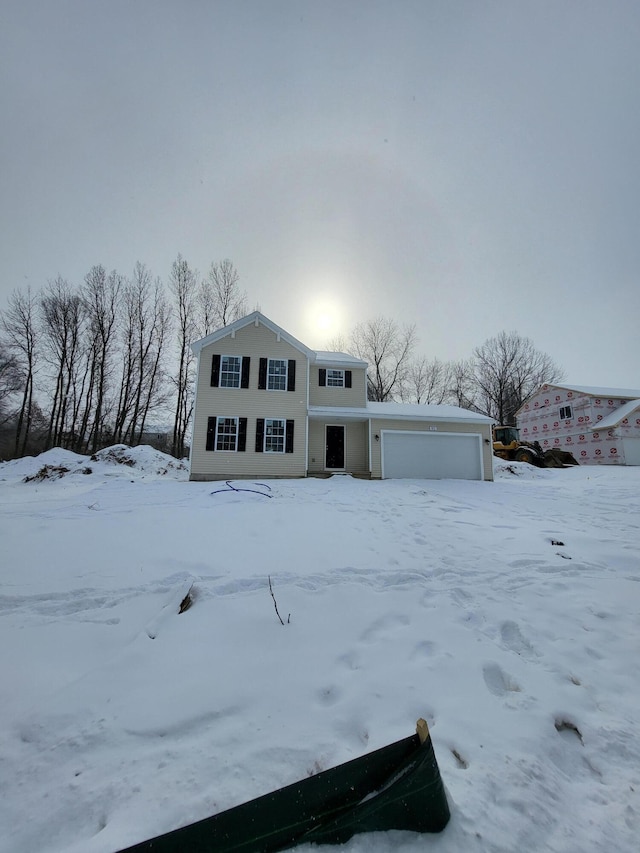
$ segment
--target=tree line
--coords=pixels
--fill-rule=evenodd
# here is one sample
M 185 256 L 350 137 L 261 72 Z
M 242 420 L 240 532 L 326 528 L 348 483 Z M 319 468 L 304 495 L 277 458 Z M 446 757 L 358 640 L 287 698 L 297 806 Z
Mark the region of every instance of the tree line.
M 401 326 L 391 318 L 379 317 L 355 325 L 348 337 L 338 337 L 329 342 L 329 349 L 348 352 L 368 362 L 367 390 L 369 401 L 397 401 L 421 404 L 451 404 L 486 415 L 505 425 L 515 424 L 515 413 L 542 383 L 560 381 L 564 375 L 562 369 L 546 354 L 538 350 L 530 339 L 515 332 L 503 332 L 474 348 L 469 358 L 457 361 L 445 361 L 416 354 L 417 338 L 415 325 Z
M 14 290 L 0 316 L 0 458 L 18 457 L 59 446 L 87 454 L 114 443 L 130 444 L 152 443 L 180 458 L 185 454 L 193 409 L 194 360 L 189 344 L 248 313 L 247 294 L 240 289 L 238 272 L 228 259 L 212 263 L 206 275 L 199 275 L 180 254 L 173 263 L 166 284 L 140 262 L 128 277 L 99 265 L 92 267 L 78 286 L 59 276 L 39 291 Z M 372 401 L 396 401 L 420 404 L 453 404 L 490 416 L 503 425 L 514 423 L 516 411 L 542 383 L 561 380 L 563 373 L 553 360 L 516 332 L 504 332 L 476 347 L 468 359 L 447 362 L 417 354 L 416 326 L 402 326 L 390 318 L 380 317 L 356 324 L 349 335 L 328 341 L 328 349 L 351 353 L 368 362 L 368 398 Z M 171 423 L 171 432 L 151 437 L 152 426 Z
M 39 291 L 14 290 L 0 316 L 0 426 L 3 440 L 0 452 L 3 458 L 23 456 L 57 446 L 89 454 L 113 443 L 141 444 L 154 425 L 172 422 L 172 431 L 163 448 L 179 458 L 184 455 L 193 406 L 192 394 L 194 362 L 189 343 L 247 313 L 246 294 L 240 290 L 238 273 L 229 259 L 212 263 L 206 275 L 200 276 L 179 254 L 172 265 L 166 285 L 142 263 L 136 263 L 132 275 L 127 277 L 98 265 L 91 268 L 78 287 L 59 276 Z

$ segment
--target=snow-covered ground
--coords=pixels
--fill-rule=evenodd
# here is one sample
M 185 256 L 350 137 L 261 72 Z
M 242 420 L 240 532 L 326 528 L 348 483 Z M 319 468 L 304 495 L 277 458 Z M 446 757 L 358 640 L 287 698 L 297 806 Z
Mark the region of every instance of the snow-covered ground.
M 0 465 L 0 850 L 4 853 L 107 853 L 212 814 L 411 734 L 419 716 L 428 720 L 452 812 L 451 824 L 437 837 L 396 832 L 354 837 L 344 853 L 527 851 L 637 851 L 640 825 L 640 468 L 590 467 L 542 471 L 522 465 L 497 464 L 495 483 L 456 481 L 360 481 L 347 477 L 234 484 L 188 483 L 186 469 L 150 448 L 116 448 L 93 459 L 62 451 Z M 179 604 L 192 584 L 193 605 L 179 615 Z M 278 619 L 269 590 L 269 576 L 282 621 Z

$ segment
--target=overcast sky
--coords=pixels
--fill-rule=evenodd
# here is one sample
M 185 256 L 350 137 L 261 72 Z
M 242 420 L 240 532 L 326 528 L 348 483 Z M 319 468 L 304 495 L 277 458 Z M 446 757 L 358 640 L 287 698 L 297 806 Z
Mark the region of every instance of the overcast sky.
M 417 325 L 420 353 L 445 360 L 468 357 L 474 347 L 503 330 L 520 332 L 552 356 L 573 383 L 640 388 L 640 2 L 615 0 L 486 0 L 173 0 L 0 0 L 0 308 L 13 288 L 39 288 L 58 274 L 77 284 L 94 263 L 129 275 L 138 259 L 165 280 L 178 252 L 203 273 L 213 261 L 229 258 L 234 262 L 250 303 L 311 347 L 323 348 L 329 338 L 363 319 L 384 315 Z M 330 328 L 320 328 L 321 317 L 333 317 Z

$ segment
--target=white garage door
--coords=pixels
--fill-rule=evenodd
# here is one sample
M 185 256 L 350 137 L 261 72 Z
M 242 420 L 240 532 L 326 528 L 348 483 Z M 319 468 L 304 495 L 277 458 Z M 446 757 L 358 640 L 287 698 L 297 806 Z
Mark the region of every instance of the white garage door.
M 636 438 L 625 438 L 623 441 L 624 457 L 626 465 L 633 465 L 640 466 L 640 439 Z
M 481 435 L 477 434 L 397 431 L 382 431 L 382 478 L 457 479 L 483 480 Z

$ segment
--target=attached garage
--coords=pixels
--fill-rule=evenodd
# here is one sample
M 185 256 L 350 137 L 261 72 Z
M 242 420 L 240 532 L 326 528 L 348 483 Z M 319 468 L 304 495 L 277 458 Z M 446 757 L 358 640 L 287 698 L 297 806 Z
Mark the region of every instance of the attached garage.
M 471 433 L 427 432 L 411 430 L 381 430 L 382 478 L 448 479 L 463 479 L 480 480 L 484 479 L 482 444 L 482 435 Z

